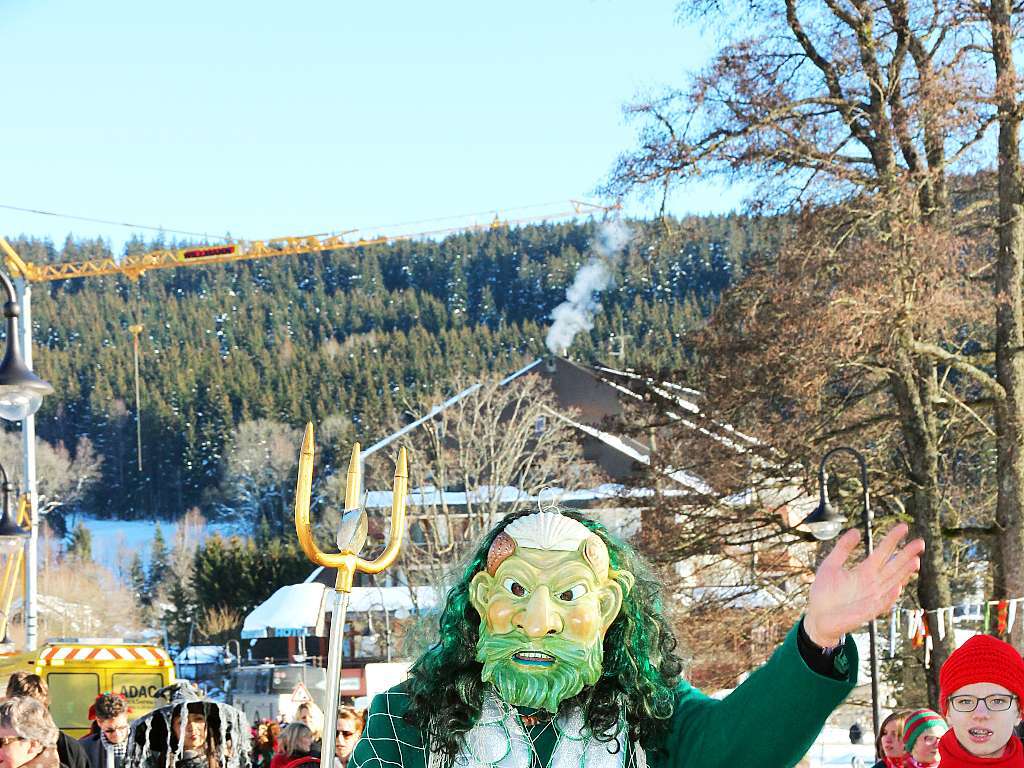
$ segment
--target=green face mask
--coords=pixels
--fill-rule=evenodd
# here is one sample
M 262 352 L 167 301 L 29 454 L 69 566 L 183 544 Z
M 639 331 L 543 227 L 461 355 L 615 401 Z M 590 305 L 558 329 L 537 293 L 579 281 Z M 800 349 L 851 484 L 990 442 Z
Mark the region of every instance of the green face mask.
M 602 670 L 604 634 L 618 614 L 623 598 L 622 586 L 612 577 L 607 565 L 607 554 L 601 541 L 597 559 L 594 555 L 594 541 L 576 551 L 555 551 L 518 547 L 503 559 L 492 574 L 483 571 L 474 575 L 469 597 L 482 618 L 476 658 L 483 664 L 482 680 L 493 683 L 504 700 L 513 705 L 556 712 L 560 703 L 598 681 Z
M 583 645 L 560 636 L 555 636 L 531 643 L 526 636 L 518 632 L 494 636 L 482 628 L 477 648 L 477 660 L 483 663 L 482 681 L 493 683 L 504 700 L 514 705 L 556 712 L 561 701 L 576 695 L 587 685 L 593 685 L 600 677 L 602 668 L 603 646 L 601 642 Z M 526 648 L 551 657 L 554 661 L 528 661 L 519 656 Z

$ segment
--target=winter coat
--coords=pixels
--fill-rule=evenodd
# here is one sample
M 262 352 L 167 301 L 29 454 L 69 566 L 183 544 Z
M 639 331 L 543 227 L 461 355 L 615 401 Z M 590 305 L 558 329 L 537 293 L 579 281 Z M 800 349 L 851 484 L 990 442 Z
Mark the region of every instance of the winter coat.
M 706 768 L 713 765 L 759 766 L 765 768 L 796 764 L 810 748 L 829 715 L 854 688 L 858 666 L 857 648 L 849 637 L 833 665 L 842 680 L 812 670 L 810 656 L 820 654 L 820 649 L 805 656 L 799 646 L 799 629 L 795 626 L 771 658 L 721 701 L 710 698 L 684 681 L 678 684 L 669 732 L 661 753 L 647 753 L 649 768 Z M 350 759 L 349 768 L 396 765 L 406 768 L 426 768 L 428 761 L 426 736 L 402 719 L 409 703 L 404 683 L 374 698 L 363 734 Z M 553 735 L 549 745 L 534 743 L 541 764 L 547 766 L 555 741 Z M 637 764 L 632 744 L 626 765 Z M 737 738 L 737 734 L 757 734 L 756 738 Z
M 310 768 L 316 768 L 319 764 L 319 759 L 309 754 L 294 754 L 286 755 L 282 753 L 277 753 L 271 761 L 271 768 L 300 768 L 300 766 L 307 766 Z
M 68 768 L 93 768 L 92 764 L 88 756 L 86 751 L 78 741 L 61 731 L 58 737 L 57 748 L 60 763 Z
M 78 740 L 77 744 L 80 746 L 86 757 L 90 768 L 106 768 L 106 763 L 105 750 L 101 740 L 100 732 L 96 731 Z M 58 751 L 60 748 L 60 743 L 58 740 Z

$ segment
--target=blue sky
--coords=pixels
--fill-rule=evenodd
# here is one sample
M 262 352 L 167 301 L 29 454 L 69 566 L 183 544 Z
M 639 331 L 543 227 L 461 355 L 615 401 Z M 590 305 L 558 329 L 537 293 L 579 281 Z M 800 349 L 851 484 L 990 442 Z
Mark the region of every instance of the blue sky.
M 188 231 L 253 238 L 360 229 L 424 221 L 406 231 L 467 222 L 427 220 L 587 197 L 635 137 L 620 108 L 638 93 L 680 83 L 710 52 L 698 31 L 676 23 L 675 0 L 524 0 L 514 3 L 442 2 L 270 2 L 227 0 L 144 2 L 120 0 L 5 0 L 0 8 L 6 113 L 0 123 L 3 158 L 0 204 Z M 133 230 L 0 210 L 0 234 L 48 236 L 59 243 L 68 234 L 109 237 L 117 249 Z M 706 187 L 676 193 L 672 208 L 677 213 L 727 210 L 737 205 L 737 195 Z M 657 205 L 632 203 L 630 213 L 644 215 Z

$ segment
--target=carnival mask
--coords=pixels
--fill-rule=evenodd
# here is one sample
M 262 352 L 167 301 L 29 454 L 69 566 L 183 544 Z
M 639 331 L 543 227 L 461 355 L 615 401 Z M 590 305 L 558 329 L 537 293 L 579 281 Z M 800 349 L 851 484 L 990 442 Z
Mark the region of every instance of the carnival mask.
M 495 538 L 488 555 L 487 569 L 476 574 L 470 583 L 470 600 L 482 618 L 476 658 L 483 664 L 482 681 L 493 683 L 504 700 L 513 705 L 556 712 L 560 703 L 598 681 L 602 671 L 604 635 L 619 613 L 624 596 L 633 583 L 633 574 L 611 570 L 605 541 L 580 523 L 559 513 L 547 510 L 515 520 Z

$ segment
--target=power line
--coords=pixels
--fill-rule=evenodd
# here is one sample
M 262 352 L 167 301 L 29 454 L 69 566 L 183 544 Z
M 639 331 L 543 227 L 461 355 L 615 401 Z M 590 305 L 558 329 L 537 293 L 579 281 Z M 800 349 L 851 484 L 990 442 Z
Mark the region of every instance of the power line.
M 146 230 L 197 237 L 207 240 L 213 239 L 227 241 L 233 239 L 225 236 L 212 236 L 207 233 L 202 233 L 164 228 L 166 227 L 144 225 L 61 213 L 1 204 L 0 208 L 19 212 L 43 215 L 66 219 Z

